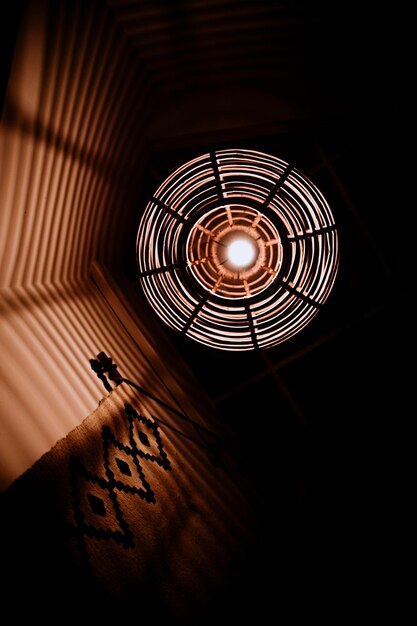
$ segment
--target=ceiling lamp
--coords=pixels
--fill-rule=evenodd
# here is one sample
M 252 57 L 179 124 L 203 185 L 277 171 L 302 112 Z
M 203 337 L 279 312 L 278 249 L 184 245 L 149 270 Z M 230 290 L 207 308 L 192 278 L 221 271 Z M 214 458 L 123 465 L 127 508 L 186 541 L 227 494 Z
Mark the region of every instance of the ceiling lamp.
M 172 329 L 212 348 L 237 351 L 270 348 L 288 339 L 300 331 L 317 313 L 331 291 L 338 268 L 338 239 L 333 216 L 324 197 L 314 184 L 299 171 L 277 157 L 251 150 L 226 149 L 202 155 L 184 164 L 168 176 L 149 201 L 140 220 L 137 237 L 137 259 L 139 283 L 147 299 L 160 318 Z

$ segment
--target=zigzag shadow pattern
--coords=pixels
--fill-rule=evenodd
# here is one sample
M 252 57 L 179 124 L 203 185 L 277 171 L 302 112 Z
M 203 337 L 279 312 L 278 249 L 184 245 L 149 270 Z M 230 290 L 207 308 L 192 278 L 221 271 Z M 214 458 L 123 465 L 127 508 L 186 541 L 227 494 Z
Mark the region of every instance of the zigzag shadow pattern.
M 149 504 L 156 504 L 156 498 L 151 486 L 147 480 L 142 467 L 143 462 L 156 463 L 166 471 L 171 471 L 171 465 L 163 446 L 157 422 L 140 415 L 130 404 L 125 404 L 125 414 L 127 425 L 128 445 L 119 441 L 109 426 L 103 426 L 101 433 L 103 452 L 104 477 L 89 471 L 78 456 L 72 455 L 69 460 L 69 475 L 71 487 L 72 506 L 75 523 L 68 526 L 69 531 L 76 539 L 82 560 L 87 568 L 91 571 L 91 562 L 86 540 L 87 536 L 100 539 L 114 541 L 125 549 L 134 548 L 136 539 L 124 515 L 117 494 L 123 492 L 136 495 Z

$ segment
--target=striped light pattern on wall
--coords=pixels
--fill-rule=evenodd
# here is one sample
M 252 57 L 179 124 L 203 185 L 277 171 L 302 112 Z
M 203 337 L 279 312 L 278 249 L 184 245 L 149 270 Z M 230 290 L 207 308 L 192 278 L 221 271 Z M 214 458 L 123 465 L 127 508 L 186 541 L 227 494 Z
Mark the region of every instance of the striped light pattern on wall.
M 181 398 L 187 402 L 187 375 L 183 387 L 173 381 L 153 345 L 152 334 L 131 336 L 103 294 L 104 277 L 99 288 L 90 276 L 92 261 L 116 269 L 129 223 L 133 223 L 142 172 L 148 156 L 145 146 L 145 128 L 152 105 L 151 81 L 108 7 L 102 2 L 63 1 L 55 2 L 31 0 L 27 4 L 22 20 L 5 100 L 0 133 L 0 398 L 0 491 L 95 409 L 105 390 L 88 364 L 101 350 L 112 357 L 123 375 L 177 408 Z M 144 326 L 131 309 L 131 328 Z M 169 349 L 160 338 L 160 346 L 168 356 Z
M 114 20 L 99 2 L 30 2 L 19 35 L 2 118 L 1 141 L 0 286 L 7 287 L 84 280 L 88 275 L 91 260 L 99 258 L 111 263 L 125 222 L 131 212 L 138 184 L 138 171 L 144 159 L 143 129 L 150 104 L 149 82 L 136 57 Z
M 147 298 L 161 319 L 174 330 L 211 347 L 226 350 L 246 350 L 272 347 L 292 337 L 311 321 L 329 295 L 335 280 L 338 266 L 338 240 L 334 220 L 327 202 L 316 186 L 298 170 L 277 157 L 251 150 L 227 149 L 205 154 L 186 163 L 177 169 L 162 183 L 148 203 L 139 225 L 137 240 L 137 259 L 140 284 Z M 231 251 L 236 245 L 246 247 L 250 253 L 248 260 L 235 264 Z

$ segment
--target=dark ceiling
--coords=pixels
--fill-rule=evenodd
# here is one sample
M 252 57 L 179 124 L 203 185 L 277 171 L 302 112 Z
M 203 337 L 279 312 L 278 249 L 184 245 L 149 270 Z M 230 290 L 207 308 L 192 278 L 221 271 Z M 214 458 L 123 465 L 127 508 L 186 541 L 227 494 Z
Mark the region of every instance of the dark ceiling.
M 375 191 L 375 174 L 367 159 L 373 148 L 364 126 L 356 121 L 327 128 L 242 139 L 237 146 L 256 148 L 293 162 L 316 183 L 329 201 L 338 226 L 341 250 L 340 268 L 333 292 L 321 311 L 307 327 L 292 339 L 270 350 L 258 352 L 229 353 L 208 348 L 176 334 L 161 324 L 195 373 L 222 415 L 245 445 L 249 454 L 248 461 L 262 488 L 271 494 L 277 508 L 298 505 L 318 496 L 317 488 L 326 500 L 341 496 L 351 480 L 365 480 L 363 462 L 370 450 L 377 451 L 371 442 L 382 435 L 408 394 L 401 352 L 406 333 L 410 330 L 412 313 L 409 269 L 406 264 L 408 251 L 403 249 L 404 239 L 393 240 L 391 223 L 381 218 L 381 199 Z M 155 154 L 149 166 L 150 178 L 147 191 L 152 192 L 173 167 L 206 150 L 207 145 Z M 129 275 L 134 280 L 133 236 L 129 259 Z M 145 193 L 141 203 L 142 209 L 147 198 Z M 275 472 L 268 471 L 272 460 Z
M 186 99 L 184 95 L 207 86 L 220 100 L 239 87 L 250 87 L 253 100 L 264 98 L 265 92 L 289 98 L 293 117 L 273 120 L 272 110 L 257 111 L 254 123 L 232 125 L 213 132 L 209 109 L 204 110 L 207 131 L 201 123 L 198 133 L 179 133 L 153 145 L 142 196 L 138 201 L 138 220 L 147 200 L 172 169 L 212 148 L 254 148 L 292 162 L 315 182 L 329 202 L 338 227 L 341 248 L 340 269 L 333 292 L 320 313 L 301 333 L 287 342 L 265 352 L 230 353 L 215 351 L 166 330 L 245 451 L 245 464 L 274 513 L 288 531 L 289 552 L 299 555 L 311 550 L 318 559 L 335 551 L 355 561 L 366 545 L 365 562 L 380 563 L 380 537 L 386 530 L 383 516 L 401 506 L 402 463 L 411 409 L 411 374 L 404 356 L 414 337 L 414 282 L 411 272 L 411 230 L 408 226 L 408 203 L 396 183 L 402 171 L 398 156 L 403 119 L 398 116 L 403 97 L 402 72 L 391 73 L 390 90 L 386 88 L 386 74 L 401 54 L 399 47 L 394 53 L 385 42 L 389 19 L 358 3 L 294 2 L 264 3 L 175 3 L 163 9 L 152 55 L 146 57 L 166 97 Z M 143 3 L 125 3 L 127 30 L 134 34 L 133 44 L 144 47 L 139 15 Z M 134 232 L 128 246 L 125 273 L 135 281 Z M 394 32 L 398 23 L 394 20 L 389 25 Z
M 406 52 L 401 44 L 392 45 L 392 35 L 401 40 L 402 17 L 389 15 L 364 3 L 290 0 L 278 2 L 233 1 L 149 2 L 142 0 L 109 0 L 107 4 L 121 25 L 160 96 L 154 131 L 150 138 L 147 174 L 134 218 L 136 224 L 148 198 L 172 169 L 211 148 L 255 148 L 292 162 L 316 184 L 328 200 L 336 220 L 341 246 L 340 267 L 334 290 L 322 310 L 306 328 L 291 340 L 265 352 L 227 353 L 206 348 L 163 328 L 201 383 L 243 449 L 245 465 L 271 508 L 273 526 L 279 517 L 281 534 L 288 532 L 288 552 L 297 560 L 305 549 L 331 560 L 333 545 L 356 566 L 372 562 L 373 572 L 398 547 L 386 535 L 400 530 L 400 524 L 390 527 L 386 520 L 402 514 L 407 492 L 413 380 L 408 360 L 414 344 L 415 302 L 412 250 L 411 203 L 401 184 L 405 164 L 401 150 L 408 124 L 404 81 Z M 135 283 L 135 231 L 121 235 L 122 244 L 128 243 L 123 271 Z M 176 113 L 168 132 L 162 132 L 165 111 Z M 138 290 L 140 307 L 148 306 Z M 203 109 L 192 110 L 197 101 Z

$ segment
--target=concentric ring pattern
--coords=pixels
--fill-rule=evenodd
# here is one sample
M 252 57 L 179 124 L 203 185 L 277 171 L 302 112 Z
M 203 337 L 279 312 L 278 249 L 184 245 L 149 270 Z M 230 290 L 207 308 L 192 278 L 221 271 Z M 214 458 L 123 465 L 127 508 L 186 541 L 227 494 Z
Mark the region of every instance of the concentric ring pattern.
M 162 183 L 148 203 L 140 220 L 137 237 L 137 258 L 139 282 L 147 299 L 158 315 L 169 327 L 205 345 L 224 350 L 266 349 L 285 341 L 300 331 L 316 314 L 329 295 L 336 277 L 339 259 L 337 231 L 328 203 L 314 184 L 298 170 L 279 158 L 253 150 L 227 149 L 205 154 L 186 163 L 177 169 Z M 250 262 L 242 265 L 234 265 L 229 254 L 231 243 L 244 241 L 253 252 Z

